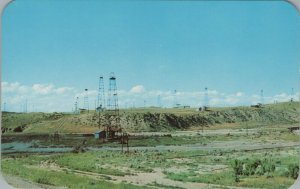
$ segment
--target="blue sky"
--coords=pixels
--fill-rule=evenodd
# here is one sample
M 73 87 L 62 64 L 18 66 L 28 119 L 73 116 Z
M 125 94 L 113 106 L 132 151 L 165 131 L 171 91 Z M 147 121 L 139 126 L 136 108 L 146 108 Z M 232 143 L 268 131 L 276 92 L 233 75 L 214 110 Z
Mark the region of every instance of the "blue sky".
M 106 88 L 109 72 L 115 72 L 120 95 L 120 106 L 142 106 L 145 99 L 148 105 L 155 105 L 157 96 L 161 94 L 163 106 L 170 106 L 172 102 L 172 91 L 177 88 L 178 98 L 182 104 L 197 106 L 203 104 L 203 90 L 207 86 L 211 93 L 211 104 L 216 106 L 237 105 L 248 105 L 257 101 L 260 90 L 264 89 L 264 96 L 271 102 L 290 98 L 292 88 L 297 92 L 299 88 L 298 68 L 300 60 L 299 15 L 293 6 L 283 1 L 261 2 L 249 2 L 231 1 L 225 2 L 191 1 L 187 2 L 175 1 L 83 1 L 17 0 L 7 7 L 2 18 L 3 24 L 3 58 L 2 73 L 3 101 L 7 103 L 7 108 L 17 111 L 24 99 L 29 99 L 30 103 L 40 107 L 39 111 L 66 111 L 72 109 L 75 96 L 82 96 L 81 92 L 87 87 L 90 91 L 90 103 L 92 104 L 96 97 L 99 74 L 104 75 Z M 52 105 L 47 104 L 50 100 Z

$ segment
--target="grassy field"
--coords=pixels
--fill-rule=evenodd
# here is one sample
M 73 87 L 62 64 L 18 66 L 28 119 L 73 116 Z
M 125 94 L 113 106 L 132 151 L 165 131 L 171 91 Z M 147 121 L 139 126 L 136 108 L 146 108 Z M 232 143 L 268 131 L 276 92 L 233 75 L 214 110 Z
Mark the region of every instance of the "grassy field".
M 272 189 L 287 188 L 293 184 L 295 180 L 289 175 L 289 166 L 296 164 L 299 162 L 298 156 L 299 152 L 298 148 L 287 148 L 283 149 L 271 149 L 260 151 L 243 152 L 227 151 L 184 151 L 154 151 L 148 150 L 126 153 L 107 151 L 95 152 L 91 152 L 76 154 L 71 153 L 48 155 L 22 155 L 6 157 L 2 159 L 2 171 L 5 173 L 19 176 L 38 183 L 59 186 L 66 186 L 70 188 L 96 188 L 100 185 L 104 188 L 138 188 L 139 185 L 152 187 L 157 183 L 161 185 L 179 186 L 176 181 L 182 182 L 181 187 L 183 188 L 190 183 L 205 183 L 207 186 L 212 185 L 217 188 L 223 186 L 231 186 L 261 188 L 268 188 Z M 253 174 L 248 174 L 244 173 L 239 176 L 239 183 L 235 179 L 234 168 L 232 164 L 235 159 L 242 160 L 248 160 L 244 162 L 260 161 L 262 166 L 275 166 L 274 170 L 267 170 L 264 172 L 258 172 L 256 167 Z M 153 180 L 150 177 L 156 174 L 162 174 L 164 177 Z M 147 174 L 146 180 L 141 183 L 136 182 Z M 197 188 L 196 184 L 193 188 Z

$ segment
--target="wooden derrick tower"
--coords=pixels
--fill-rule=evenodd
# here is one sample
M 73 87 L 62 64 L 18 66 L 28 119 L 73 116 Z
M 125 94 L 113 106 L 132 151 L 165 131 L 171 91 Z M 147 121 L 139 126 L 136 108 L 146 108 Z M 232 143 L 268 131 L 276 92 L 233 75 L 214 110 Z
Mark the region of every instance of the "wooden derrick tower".
M 107 108 L 108 120 L 108 124 L 106 127 L 107 138 L 116 138 L 118 134 L 121 134 L 122 132 L 122 128 L 121 128 L 119 111 L 118 100 L 117 89 L 116 78 L 113 72 L 111 73 L 110 74 L 109 81 L 108 100 Z

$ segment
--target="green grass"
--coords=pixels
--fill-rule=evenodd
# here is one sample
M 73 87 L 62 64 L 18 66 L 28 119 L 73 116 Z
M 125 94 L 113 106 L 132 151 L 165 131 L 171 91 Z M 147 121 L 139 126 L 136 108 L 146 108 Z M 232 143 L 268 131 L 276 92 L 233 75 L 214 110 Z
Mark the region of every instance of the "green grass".
M 68 168 L 77 170 L 93 172 L 101 174 L 113 175 L 120 176 L 129 175 L 130 173 L 131 172 L 126 172 L 115 169 L 111 167 L 107 168 L 102 167 L 104 159 L 97 157 L 95 153 L 85 153 L 83 154 L 66 154 L 61 156 L 57 156 L 55 157 L 56 161 L 55 162 L 59 165 L 63 167 L 68 167 Z
M 240 183 L 237 184 L 237 186 L 251 187 L 273 189 L 286 189 L 293 185 L 295 182 L 295 180 L 290 178 L 284 177 L 277 177 L 269 178 L 266 176 L 259 176 L 261 177 L 256 176 L 252 176 L 247 178 L 242 179 Z
M 146 187 L 141 187 L 130 184 L 121 183 L 119 184 L 114 184 L 103 180 L 95 179 L 83 176 L 76 175 L 72 173 L 68 172 L 56 172 L 48 170 L 28 167 L 21 163 L 17 161 L 11 160 L 2 160 L 1 164 L 2 170 L 5 174 L 17 176 L 34 182 L 44 184 L 56 186 L 63 186 L 74 189 L 96 189 L 100 188 L 107 189 L 131 189 L 148 188 Z
M 166 172 L 167 178 L 169 178 L 173 180 L 184 182 L 196 182 L 201 183 L 216 184 L 224 186 L 235 186 L 254 187 L 258 188 L 279 189 L 286 189 L 290 187 L 295 181 L 294 179 L 286 177 L 280 176 L 275 176 L 272 178 L 262 175 L 264 176 L 248 176 L 250 177 L 242 176 L 240 178 L 240 182 L 235 182 L 234 177 L 234 173 L 231 171 L 223 171 L 219 173 L 207 174 L 198 174 L 192 171 L 193 172 L 186 172 L 178 173 Z
M 192 171 L 191 172 L 187 172 L 177 173 L 168 172 L 166 173 L 167 177 L 173 180 L 175 180 L 185 182 L 196 182 L 203 183 L 216 184 L 232 186 L 235 185 L 234 177 L 232 176 L 233 174 L 233 172 L 229 171 L 224 171 L 220 173 L 206 174 L 198 174 Z
M 147 172 L 153 172 L 153 166 L 158 166 L 162 165 L 166 166 L 169 165 L 165 162 L 165 158 L 157 154 L 159 153 L 144 153 L 140 152 L 128 154 L 118 152 L 104 151 L 99 152 L 91 152 L 83 154 L 65 154 L 61 156 L 55 157 L 56 163 L 63 167 L 67 167 L 73 169 L 85 171 L 91 171 L 103 174 L 114 175 L 122 176 L 131 174 L 130 170 L 125 172 L 112 168 L 113 167 L 126 167 L 131 170 Z M 108 168 L 102 168 L 106 165 L 113 166 Z
M 96 188 L 101 185 L 110 188 L 136 188 L 138 187 L 125 184 L 116 185 L 109 183 L 110 175 L 116 175 L 120 176 L 133 174 L 137 172 L 152 172 L 157 168 L 163 169 L 168 179 L 184 182 L 196 182 L 213 184 L 217 184 L 225 187 L 238 186 L 281 189 L 282 188 L 287 188 L 293 184 L 294 180 L 285 175 L 289 164 L 294 164 L 300 162 L 298 157 L 299 149 L 295 148 L 288 149 L 274 149 L 262 151 L 244 152 L 232 152 L 225 153 L 221 150 L 212 150 L 208 151 L 204 150 L 194 151 L 143 151 L 131 152 L 128 154 L 111 151 L 100 151 L 75 154 L 71 153 L 48 155 L 29 155 L 7 156 L 2 159 L 2 172 L 9 174 L 14 175 L 39 183 L 58 186 L 67 186 L 71 188 Z M 272 173 L 272 177 L 253 175 L 248 176 L 240 175 L 240 182 L 235 182 L 233 171 L 230 166 L 230 161 L 236 158 L 245 159 L 256 159 L 271 158 L 276 166 L 275 172 Z M 201 165 L 227 165 L 227 168 L 223 168 L 216 172 L 199 173 Z M 38 168 L 42 163 L 47 161 L 59 165 L 64 171 L 61 172 Z M 93 178 L 76 175 L 77 170 L 86 172 L 103 174 L 103 180 L 94 180 Z M 167 171 L 169 167 L 185 168 L 185 170 L 178 172 Z

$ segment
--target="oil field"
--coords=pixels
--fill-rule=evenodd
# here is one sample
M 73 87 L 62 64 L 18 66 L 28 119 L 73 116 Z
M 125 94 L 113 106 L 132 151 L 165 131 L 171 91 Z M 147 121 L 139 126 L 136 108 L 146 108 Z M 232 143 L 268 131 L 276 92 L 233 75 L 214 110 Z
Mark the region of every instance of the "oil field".
M 36 189 L 199 189 L 287 189 L 295 183 L 299 172 L 299 117 L 300 105 L 299 78 L 300 46 L 299 39 L 300 25 L 299 14 L 293 5 L 285 1 L 96 1 L 75 0 L 45 1 L 27 0 L 10 2 L 2 14 L 1 61 L 1 173 L 7 183 L 17 188 Z
M 299 102 L 287 102 L 250 107 L 209 108 L 205 111 L 200 111 L 190 108 L 149 108 L 119 109 L 116 117 L 116 112 L 91 110 L 83 110 L 79 113 L 24 113 L 2 112 L 2 172 L 7 181 L 14 186 L 24 186 L 24 181 L 30 188 L 34 187 L 41 188 L 242 188 L 287 188 L 293 184 L 298 175 L 299 151 L 298 119 Z M 110 127 L 110 123 L 116 125 L 116 119 L 121 129 Z M 113 122 L 105 122 L 113 117 Z

